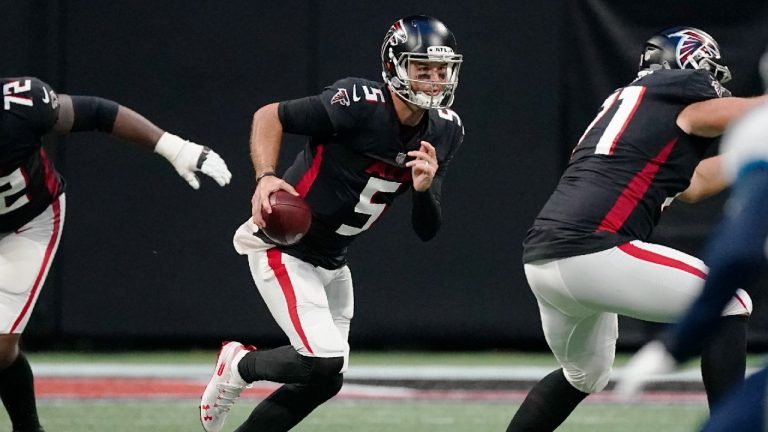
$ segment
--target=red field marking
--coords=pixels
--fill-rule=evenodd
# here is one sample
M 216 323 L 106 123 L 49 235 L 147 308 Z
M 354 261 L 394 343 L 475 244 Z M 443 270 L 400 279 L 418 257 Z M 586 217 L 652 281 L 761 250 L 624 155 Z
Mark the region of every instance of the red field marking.
M 188 398 L 201 395 L 206 384 L 189 380 L 171 379 L 140 379 L 118 378 L 35 378 L 35 390 L 38 397 L 49 398 L 96 399 L 107 398 Z M 256 393 L 253 397 L 265 397 L 272 390 L 264 388 L 257 389 L 247 389 L 244 393 L 249 395 Z
M 96 400 L 103 399 L 195 399 L 200 397 L 207 382 L 185 379 L 90 378 L 71 378 L 43 377 L 35 379 L 35 389 L 38 397 L 52 399 Z M 357 400 L 418 400 L 451 401 L 463 400 L 470 401 L 522 401 L 526 395 L 527 391 L 483 390 L 428 390 L 399 387 L 345 385 L 336 399 Z M 702 403 L 706 401 L 705 394 L 698 392 L 651 392 L 643 395 L 639 401 L 653 403 L 671 402 L 682 403 Z M 241 396 L 246 399 L 263 399 L 279 386 L 273 383 L 257 383 L 251 388 L 245 390 Z M 588 401 L 607 403 L 618 402 L 611 392 L 592 395 Z

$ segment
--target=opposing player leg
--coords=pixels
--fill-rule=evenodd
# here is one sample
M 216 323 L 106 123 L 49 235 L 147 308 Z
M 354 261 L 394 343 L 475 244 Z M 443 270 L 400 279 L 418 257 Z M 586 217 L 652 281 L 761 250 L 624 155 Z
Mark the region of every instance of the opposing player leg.
M 42 430 L 38 418 L 36 407 L 32 371 L 26 358 L 19 350 L 19 342 L 21 335 L 27 324 L 46 277 L 59 243 L 65 210 L 65 200 L 62 196 L 41 214 L 17 231 L 5 234 L 0 239 L 0 397 L 9 415 L 15 432 L 38 432 Z
M 728 432 L 732 431 L 749 432 L 762 432 L 766 430 L 766 410 L 768 410 L 768 369 L 763 369 L 748 378 L 742 387 L 734 389 L 725 396 L 720 404 L 714 407 L 710 418 L 702 427 L 701 432 Z
M 710 409 L 716 406 L 729 391 L 743 384 L 746 371 L 746 362 L 748 319 L 748 314 L 739 314 L 723 316 L 718 328 L 705 343 L 701 358 L 701 371 Z M 743 292 L 739 297 L 750 299 Z M 748 309 L 751 313 L 751 301 Z

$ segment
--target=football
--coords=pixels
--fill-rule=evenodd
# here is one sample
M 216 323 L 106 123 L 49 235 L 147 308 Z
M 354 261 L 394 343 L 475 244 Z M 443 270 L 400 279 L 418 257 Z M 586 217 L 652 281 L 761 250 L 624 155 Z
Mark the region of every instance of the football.
M 311 214 L 311 210 L 305 201 L 300 196 L 295 196 L 284 190 L 279 190 L 272 193 L 269 198 L 269 202 L 272 209 L 271 215 L 263 211 L 262 215 L 266 223 L 266 227 L 262 231 L 273 241 L 281 245 L 290 245 L 296 243 L 306 234 L 310 227 L 312 218 Z

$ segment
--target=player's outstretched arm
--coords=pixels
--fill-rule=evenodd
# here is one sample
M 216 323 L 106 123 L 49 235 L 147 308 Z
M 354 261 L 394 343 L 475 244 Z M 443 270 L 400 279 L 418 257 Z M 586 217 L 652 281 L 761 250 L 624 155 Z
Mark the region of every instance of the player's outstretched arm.
M 742 116 L 752 108 L 764 103 L 768 102 L 768 95 L 750 98 L 726 97 L 697 102 L 687 106 L 678 116 L 676 122 L 681 129 L 688 134 L 705 137 L 715 137 L 721 135 L 734 120 Z
M 83 131 L 100 131 L 108 133 L 154 151 L 167 159 L 181 176 L 196 190 L 201 186 L 196 172 L 201 172 L 211 177 L 221 186 L 228 184 L 231 178 L 231 174 L 223 160 L 218 154 L 209 148 L 186 140 L 164 131 L 140 114 L 128 108 L 106 99 L 88 96 L 71 96 L 63 94 L 59 96 L 59 116 L 53 130 L 58 133 L 65 133 Z

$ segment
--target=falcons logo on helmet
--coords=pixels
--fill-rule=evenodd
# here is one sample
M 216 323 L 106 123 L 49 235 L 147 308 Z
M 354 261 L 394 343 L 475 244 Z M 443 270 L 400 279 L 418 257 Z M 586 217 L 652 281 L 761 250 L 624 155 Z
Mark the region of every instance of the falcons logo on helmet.
M 393 24 L 385 38 L 391 46 L 395 46 L 400 43 L 404 43 L 408 40 L 408 35 L 403 26 L 403 22 L 404 21 L 400 20 Z
M 719 58 L 719 53 L 714 41 L 702 34 L 689 30 L 684 30 L 669 36 L 680 38 L 676 47 L 678 63 L 681 68 L 685 68 L 689 66 L 696 68 L 698 59 L 702 57 L 713 58 Z M 697 56 L 695 54 L 701 52 L 701 55 Z

